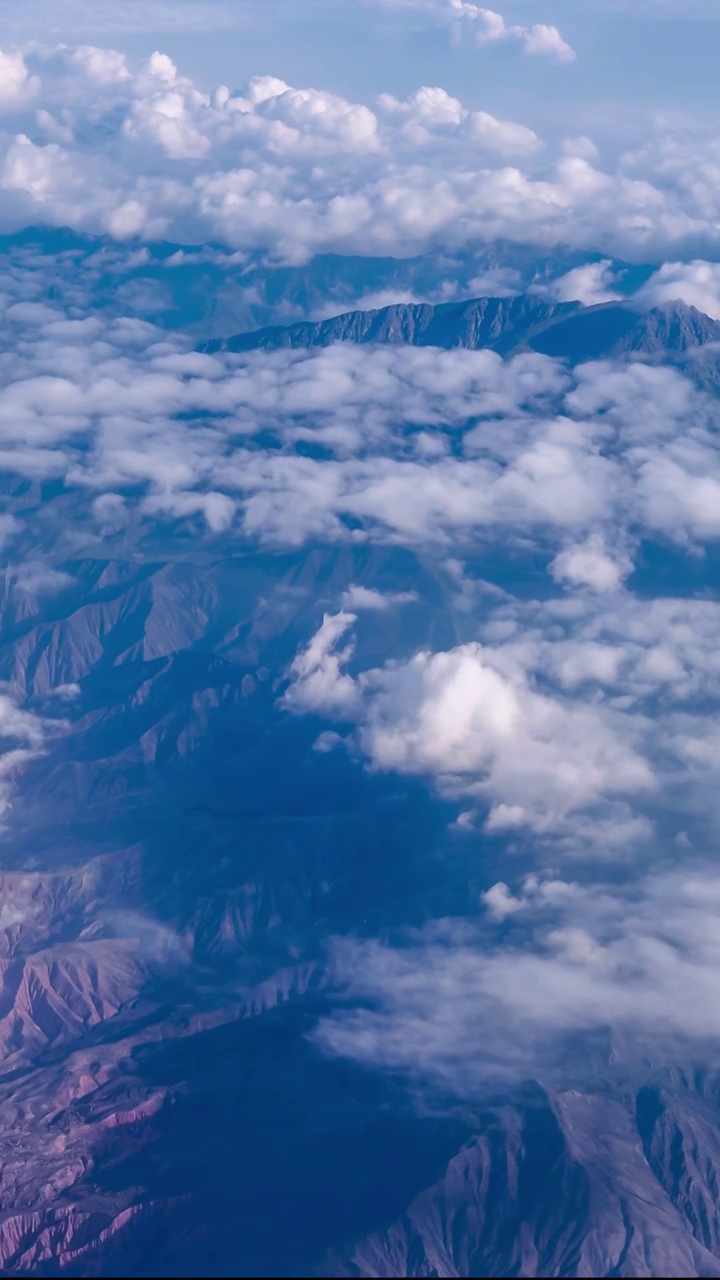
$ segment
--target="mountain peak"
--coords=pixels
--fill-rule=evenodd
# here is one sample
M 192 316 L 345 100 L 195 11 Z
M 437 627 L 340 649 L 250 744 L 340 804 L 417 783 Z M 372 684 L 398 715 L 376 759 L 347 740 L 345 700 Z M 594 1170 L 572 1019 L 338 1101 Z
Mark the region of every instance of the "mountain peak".
M 611 302 L 588 306 L 576 301 L 553 303 L 531 293 L 509 297 L 480 297 L 456 303 L 397 303 L 377 309 L 348 311 L 327 319 L 269 327 L 202 344 L 201 350 L 210 353 L 224 350 L 235 352 L 265 349 L 326 347 L 338 343 L 431 346 L 442 348 L 492 349 L 504 355 L 520 348 L 574 361 L 612 357 L 668 355 L 672 357 L 720 339 L 720 323 L 680 300 L 667 302 L 642 313 L 629 302 Z

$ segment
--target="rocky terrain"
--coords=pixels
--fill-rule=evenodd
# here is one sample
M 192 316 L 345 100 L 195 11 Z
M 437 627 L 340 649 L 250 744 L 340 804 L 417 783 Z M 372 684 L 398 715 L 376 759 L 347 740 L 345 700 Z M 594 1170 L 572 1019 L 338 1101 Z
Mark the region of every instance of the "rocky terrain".
M 363 542 L 260 550 L 248 540 L 222 535 L 210 546 L 170 528 L 135 543 L 124 533 L 99 552 L 58 559 L 48 525 L 37 536 L 54 563 L 54 589 L 44 592 L 7 569 L 0 583 L 4 827 L 0 835 L 0 1268 L 5 1275 L 266 1276 L 720 1276 L 720 1074 L 715 1063 L 689 1059 L 674 1067 L 626 1058 L 622 1047 L 601 1038 L 563 1080 L 550 1073 L 480 1090 L 475 1098 L 418 1097 L 400 1072 L 378 1073 L 322 1052 L 313 1034 L 319 1020 L 343 998 L 330 942 L 335 936 L 385 937 L 474 910 L 507 863 L 494 843 L 469 860 L 455 823 L 458 807 L 414 777 L 371 770 L 350 753 L 317 749 L 322 716 L 294 716 L 282 702 L 290 664 L 326 611 L 338 611 L 349 588 L 405 592 L 407 607 L 366 612 L 351 659 L 358 669 L 472 641 L 477 631 L 446 549 Z M 684 360 L 719 341 L 720 324 L 679 303 L 640 312 L 621 302 L 588 308 L 527 295 L 454 304 L 402 304 L 245 333 L 205 344 L 206 351 L 322 346 L 339 341 L 491 348 L 504 355 L 526 348 L 575 361 L 601 357 Z M 8 509 L 28 523 L 53 502 L 70 528 L 84 519 L 81 502 L 52 484 L 3 477 Z M 520 542 L 502 548 L 512 589 L 528 598 L 548 591 L 546 563 Z
M 720 341 L 720 323 L 679 301 L 642 311 L 629 303 L 611 302 L 585 307 L 579 302 L 549 303 L 533 295 L 507 298 L 484 297 L 465 302 L 434 305 L 398 304 L 371 311 L 353 311 L 319 322 L 303 322 L 240 333 L 227 339 L 205 343 L 201 349 L 210 352 L 224 350 L 240 352 L 261 349 L 324 347 L 339 342 L 395 344 L 493 350 L 507 356 L 526 349 L 576 362 L 593 359 L 628 357 L 676 361 L 705 346 Z
M 363 774 L 340 756 L 311 751 L 316 728 L 278 711 L 272 692 L 318 600 L 335 601 L 352 580 L 371 584 L 399 574 L 423 594 L 409 633 L 393 616 L 379 615 L 363 640 L 364 652 L 405 653 L 420 634 L 439 644 L 463 635 L 464 621 L 447 613 L 448 581 L 440 567 L 402 552 L 339 549 L 282 557 L 233 557 L 211 564 L 74 563 L 74 587 L 41 608 L 29 597 L 7 616 L 1 656 L 3 678 L 65 724 L 47 755 L 27 762 L 3 844 L 2 927 L 0 1257 L 6 1274 L 73 1275 L 136 1274 L 295 1275 L 720 1275 L 720 1114 L 718 1073 L 687 1070 L 635 1081 L 606 1049 L 581 1090 L 534 1085 L 474 1107 L 419 1115 L 400 1084 L 324 1057 L 306 1037 L 334 990 L 324 939 L 354 926 L 373 932 L 462 908 L 494 877 L 492 864 L 469 868 L 447 828 L 445 807 L 411 782 Z M 80 693 L 59 703 L 53 690 L 74 682 Z

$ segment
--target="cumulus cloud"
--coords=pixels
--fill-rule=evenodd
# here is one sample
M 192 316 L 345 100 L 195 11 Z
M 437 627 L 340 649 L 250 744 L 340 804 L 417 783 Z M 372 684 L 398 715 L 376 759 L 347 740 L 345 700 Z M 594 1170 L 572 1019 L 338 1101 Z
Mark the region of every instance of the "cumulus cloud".
M 38 94 L 41 86 L 40 79 L 30 73 L 22 52 L 18 50 L 6 52 L 0 49 L 0 112 L 15 111 L 29 105 Z
M 622 296 L 613 288 L 617 281 L 610 260 L 604 260 L 574 268 L 554 281 L 546 290 L 560 302 L 577 300 L 588 306 L 595 305 L 615 300 Z
M 145 321 L 84 314 L 76 299 L 68 312 L 10 292 L 5 303 L 5 354 L 0 357 L 0 464 L 29 482 L 62 481 L 65 491 L 85 496 L 91 520 L 65 533 L 81 540 L 176 520 L 219 537 L 232 532 L 267 545 L 300 545 L 312 539 L 418 544 L 478 543 L 502 527 L 510 543 L 528 537 L 547 548 L 556 581 L 610 587 L 628 573 L 627 550 L 639 536 L 666 537 L 689 546 L 720 537 L 718 402 L 672 368 L 595 362 L 570 371 L 561 363 L 530 352 L 505 360 L 493 352 L 403 347 L 376 348 L 343 344 L 324 349 L 209 355 L 193 351 L 186 337 L 167 334 Z M 40 588 L 42 557 L 23 532 L 21 503 L 8 510 L 2 532 L 14 539 L 13 561 L 24 584 Z M 45 588 L 61 588 L 60 570 L 51 565 Z
M 627 556 L 609 555 L 605 548 L 602 535 L 592 534 L 584 543 L 572 545 L 565 548 L 555 557 L 550 566 L 550 572 L 556 581 L 582 586 L 588 586 L 598 591 L 610 591 L 617 590 L 623 579 L 632 569 L 632 563 Z
M 530 56 L 548 56 L 560 62 L 573 62 L 576 57 L 575 52 L 563 38 L 556 26 L 542 23 L 527 25 L 508 23 L 500 13 L 477 5 L 467 0 L 381 0 L 386 4 L 399 8 L 414 9 L 451 24 L 458 39 L 468 34 L 478 46 L 502 42 L 516 44 L 523 53 Z
M 22 590 L 32 595 L 52 595 L 71 584 L 73 580 L 71 575 L 37 559 L 29 559 L 16 566 L 11 566 L 8 570 L 8 577 Z
M 73 701 L 79 697 L 81 693 L 80 686 L 76 683 L 66 683 L 57 686 L 51 690 L 51 695 L 59 698 L 65 701 Z
M 291 667 L 292 682 L 283 698 L 283 704 L 291 710 L 352 717 L 357 701 L 357 689 L 351 677 L 341 669 L 352 656 L 353 647 L 351 643 L 342 649 L 337 649 L 337 643 L 356 619 L 355 615 L 342 612 L 334 615 L 326 614 L 321 626 L 306 648 L 296 657 Z
M 720 709 L 720 669 L 715 640 L 720 620 L 720 606 L 713 600 L 671 599 L 643 600 L 621 590 L 522 601 L 498 590 L 484 593 L 482 616 L 474 624 L 476 639 L 437 653 L 424 649 L 378 667 L 365 665 L 352 637 L 353 615 L 331 614 L 292 666 L 284 705 L 297 714 L 309 713 L 352 726 L 346 741 L 375 770 L 420 777 L 459 807 L 458 827 L 469 832 L 483 828 L 492 836 L 533 837 L 535 856 L 625 860 L 671 849 L 673 828 L 666 828 L 668 812 L 682 825 L 720 821 L 717 805 L 719 745 L 715 720 Z M 515 909 L 504 897 L 496 906 Z
M 655 783 L 652 769 L 631 741 L 639 735 L 629 719 L 618 733 L 612 718 L 597 704 L 544 695 L 534 688 L 516 654 L 472 643 L 439 653 L 420 652 L 406 662 L 390 662 L 383 668 L 361 672 L 355 680 L 343 668 L 352 656 L 353 645 L 336 646 L 355 620 L 352 614 L 326 615 L 322 626 L 291 667 L 291 683 L 283 702 L 293 710 L 353 719 L 358 723 L 357 740 L 373 769 L 429 777 L 445 795 L 475 797 L 490 804 L 486 827 L 491 831 L 528 826 L 540 831 L 558 828 L 572 811 L 590 807 L 607 797 L 653 790 Z
M 690 262 L 668 262 L 663 264 L 634 296 L 637 304 L 652 307 L 679 299 L 715 319 L 720 319 L 720 263 L 695 260 Z
M 378 103 L 391 120 L 397 121 L 402 136 L 414 146 L 426 148 L 441 137 L 462 137 L 469 143 L 475 143 L 493 153 L 507 157 L 533 154 L 543 146 L 541 140 L 533 130 L 518 123 L 497 118 L 484 111 L 472 111 L 439 87 L 422 87 L 406 99 L 400 100 L 387 93 L 380 95 Z
M 669 721 L 659 719 L 661 711 L 671 719 L 675 709 L 685 702 L 697 708 L 698 700 L 708 713 L 720 697 L 720 661 L 716 656 L 713 637 L 720 622 L 720 606 L 715 600 L 665 597 L 642 599 L 622 591 L 609 598 L 605 595 L 559 596 L 543 602 L 497 599 L 491 615 L 480 627 L 480 636 L 487 645 L 501 644 L 504 652 L 533 674 L 569 692 L 584 687 L 594 701 L 598 688 L 615 697 L 623 708 L 642 707 L 645 700 L 652 700 L 657 733 Z
M 408 256 L 430 248 L 455 250 L 501 237 L 522 243 L 569 244 L 624 256 L 681 257 L 702 243 L 710 259 L 718 243 L 718 198 L 712 183 L 697 181 L 697 167 L 687 145 L 667 136 L 606 166 L 589 145 L 546 147 L 528 124 L 498 119 L 487 111 L 470 109 L 440 87 L 426 86 L 402 101 L 384 94 L 373 104 L 355 103 L 318 88 L 296 88 L 273 76 L 255 77 L 240 94 L 220 85 L 212 93 L 200 89 L 161 51 L 139 66 L 115 51 L 87 47 L 47 50 L 34 46 L 18 53 L 10 80 L 16 106 L 0 136 L 0 180 L 4 229 L 46 224 L 129 239 L 222 244 L 242 253 L 266 253 L 281 261 L 304 261 L 318 251 Z M 550 27 L 518 28 L 528 50 L 560 49 Z M 701 138 L 702 151 L 711 155 L 716 142 Z M 502 25 L 503 40 L 516 29 Z
M 337 940 L 334 951 L 337 977 L 355 1006 L 322 1020 L 315 1035 L 324 1050 L 376 1067 L 407 1073 L 417 1081 L 469 1096 L 496 1076 L 546 1074 L 557 1067 L 572 1043 L 577 1074 L 577 1046 L 581 1036 L 602 1030 L 617 1038 L 625 1053 L 650 1053 L 655 1064 L 674 1062 L 679 1053 L 718 1046 L 720 1022 L 715 994 L 720 976 L 720 882 L 711 867 L 700 866 L 644 878 L 624 888 L 598 884 L 588 887 L 558 879 L 528 877 L 515 894 L 502 882 L 485 894 L 486 918 L 437 921 L 396 949 L 376 940 Z
M 534 24 L 527 26 L 507 23 L 500 13 L 475 5 L 467 0 L 450 0 L 450 8 L 457 17 L 478 26 L 475 35 L 476 42 L 480 45 L 502 41 L 517 41 L 525 54 L 532 56 L 546 55 L 562 62 L 575 61 L 576 53 L 563 38 L 555 26 L 547 24 Z

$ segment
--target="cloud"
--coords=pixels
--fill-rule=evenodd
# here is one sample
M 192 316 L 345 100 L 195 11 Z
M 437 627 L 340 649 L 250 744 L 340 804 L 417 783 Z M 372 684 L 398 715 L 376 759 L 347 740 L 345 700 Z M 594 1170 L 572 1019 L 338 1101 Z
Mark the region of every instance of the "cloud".
M 661 731 L 667 732 L 676 708 L 685 703 L 697 709 L 698 703 L 708 712 L 720 698 L 720 662 L 715 652 L 713 637 L 720 622 L 720 606 L 715 600 L 662 597 L 641 599 L 623 591 L 614 595 L 587 593 L 575 596 L 562 595 L 543 602 L 498 598 L 488 619 L 478 629 L 484 644 L 499 646 L 533 676 L 568 692 L 584 688 L 592 701 L 601 689 L 624 709 L 642 708 L 646 699 L 651 702 L 657 744 Z
M 79 697 L 81 693 L 80 686 L 76 683 L 66 683 L 57 686 L 50 691 L 52 696 L 57 697 L 65 701 L 73 701 Z
M 556 581 L 582 586 L 586 585 L 598 591 L 613 591 L 618 589 L 623 579 L 632 569 L 632 563 L 627 556 L 610 556 L 605 549 L 602 536 L 593 533 L 584 543 L 568 546 L 555 557 L 550 566 L 550 573 Z
M 383 309 L 388 306 L 401 304 L 414 305 L 430 299 L 420 299 L 416 294 L 404 290 L 388 288 L 371 293 L 363 294 L 353 301 L 351 308 L 366 311 Z M 334 317 L 347 312 L 350 308 L 347 299 L 337 303 L 328 302 L 313 311 L 311 319 L 319 321 Z
M 418 601 L 417 592 L 382 592 L 373 588 L 369 588 L 356 584 L 351 584 L 349 588 L 342 595 L 342 605 L 344 610 L 353 611 L 385 611 L 395 606 Z
M 617 282 L 610 260 L 605 260 L 574 268 L 554 281 L 545 290 L 560 302 L 577 300 L 588 306 L 599 304 L 615 300 L 621 297 L 614 287 Z
M 283 701 L 292 710 L 357 721 L 357 741 L 373 769 L 427 777 L 447 796 L 474 797 L 489 804 L 488 830 L 530 827 L 542 832 L 562 827 L 568 815 L 610 797 L 652 791 L 656 784 L 651 767 L 631 742 L 638 735 L 630 719 L 618 725 L 596 702 L 545 695 L 534 689 L 521 662 L 510 657 L 510 651 L 470 643 L 442 653 L 419 652 L 406 662 L 389 662 L 385 667 L 361 672 L 354 680 L 343 668 L 353 655 L 353 644 L 336 647 L 356 619 L 350 614 L 326 615 L 321 628 L 291 666 L 291 682 Z
M 3 512 L 0 516 L 0 548 L 3 548 L 15 537 L 22 527 L 21 522 L 11 515 Z
M 8 577 L 15 582 L 18 588 L 33 596 L 52 595 L 62 590 L 73 582 L 73 578 L 67 572 L 59 570 L 39 560 L 27 560 L 16 566 L 8 567 Z
M 47 721 L 32 712 L 20 707 L 9 692 L 0 691 L 0 819 L 4 818 L 10 807 L 14 781 L 26 766 L 43 752 L 48 734 L 53 730 L 61 727 L 61 723 Z
M 530 155 L 542 148 L 542 141 L 532 129 L 511 121 L 500 119 L 484 111 L 471 111 L 441 88 L 424 86 L 403 101 L 387 93 L 380 95 L 378 104 L 391 120 L 397 121 L 403 138 L 419 149 L 424 149 L 437 142 L 439 137 L 460 137 L 502 157 Z
M 548 1076 L 568 1058 L 576 1081 L 582 1072 L 578 1050 L 582 1037 L 602 1030 L 613 1036 L 622 1059 L 651 1054 L 654 1065 L 675 1062 L 679 1055 L 718 1046 L 720 1024 L 714 992 L 720 979 L 720 882 L 712 868 L 702 865 L 643 878 L 629 886 L 582 885 L 557 879 L 528 877 L 515 895 L 501 882 L 485 894 L 486 918 L 434 922 L 396 948 L 375 940 L 337 940 L 334 950 L 337 980 L 353 1005 L 321 1020 L 315 1039 L 327 1051 L 373 1067 L 405 1073 L 419 1082 L 470 1097 L 499 1075 Z
M 671 856 L 675 824 L 694 830 L 699 823 L 717 827 L 720 747 L 715 721 L 720 707 L 720 670 L 715 639 L 720 621 L 720 606 L 715 600 L 641 599 L 617 588 L 612 594 L 591 592 L 524 601 L 498 590 L 482 593 L 482 613 L 472 628 L 477 638 L 437 652 L 425 649 L 369 667 L 351 638 L 352 614 L 330 615 L 291 668 L 284 705 L 297 714 L 308 713 L 352 726 L 346 742 L 374 770 L 424 778 L 439 794 L 459 805 L 461 829 L 514 838 L 537 859 L 567 857 L 584 862 Z
M 573 62 L 577 55 L 554 25 L 539 23 L 524 25 L 508 23 L 500 13 L 477 5 L 467 0 L 380 0 L 384 4 L 399 8 L 411 9 L 452 25 L 456 38 L 470 35 L 477 46 L 505 42 L 517 45 L 523 53 L 529 56 L 548 56 L 560 62 Z
M 0 50 L 0 112 L 15 111 L 29 105 L 39 93 L 41 82 L 37 76 L 31 75 L 21 51 L 11 51 L 7 52 Z
M 342 612 L 334 615 L 325 615 L 321 626 L 306 648 L 294 660 L 291 667 L 292 682 L 283 697 L 282 704 L 293 711 L 337 714 L 343 717 L 352 717 L 357 701 L 357 690 L 352 678 L 340 670 L 352 655 L 352 645 L 346 645 L 341 651 L 336 648 L 337 643 L 356 619 L 355 615 Z
M 466 20 L 473 24 L 477 23 L 479 28 L 474 36 L 479 45 L 501 41 L 517 41 L 525 54 L 532 56 L 550 56 L 561 62 L 575 61 L 576 54 L 569 44 L 564 40 L 555 26 L 546 24 L 534 24 L 527 26 L 507 23 L 499 13 L 476 5 L 465 0 L 450 0 L 450 9 L 462 20 Z
M 569 371 L 562 363 L 530 352 L 505 360 L 490 351 L 338 345 L 326 349 L 207 355 L 192 350 L 190 341 L 138 319 L 106 317 L 70 282 L 67 312 L 39 302 L 49 268 L 44 264 L 9 275 L 14 288 L 0 302 L 5 353 L 0 359 L 0 465 L 31 483 L 53 480 L 88 509 L 88 520 L 61 526 L 48 506 L 44 528 L 70 551 L 112 535 L 136 540 L 155 525 L 177 522 L 220 538 L 231 531 L 267 546 L 297 546 L 316 538 L 340 542 L 376 541 L 418 545 L 478 544 L 503 528 L 508 547 L 528 538 L 544 549 L 556 581 L 613 588 L 629 571 L 628 551 L 640 537 L 669 538 L 683 546 L 701 545 L 720 536 L 720 463 L 718 402 L 674 369 L 638 364 L 590 363 Z M 33 589 L 41 587 L 41 566 L 47 562 L 46 588 L 63 586 L 65 570 L 51 564 L 27 524 L 22 503 L 12 501 L 2 530 L 13 539 L 13 575 Z
M 663 264 L 633 297 L 638 305 L 653 307 L 679 299 L 715 319 L 720 319 L 720 263 L 696 260 L 689 262 L 668 262 Z
M 716 255 L 720 206 L 712 186 L 697 180 L 697 153 L 712 158 L 717 142 L 698 133 L 691 142 L 659 131 L 649 146 L 604 163 L 589 144 L 546 146 L 530 126 L 469 108 L 442 88 L 425 85 L 403 101 L 385 93 L 373 104 L 353 102 L 319 88 L 297 88 L 273 76 L 255 77 L 240 94 L 221 85 L 211 92 L 200 89 L 160 51 L 139 65 L 117 51 L 89 47 L 45 49 L 34 46 L 6 55 L 19 70 L 10 77 L 15 108 L 0 136 L 0 183 L 5 231 L 46 224 L 133 241 L 166 239 L 187 245 L 213 243 L 244 254 L 268 254 L 274 261 L 302 262 L 319 252 L 409 256 L 429 250 L 455 251 L 502 238 L 525 244 L 568 244 L 637 259 Z M 554 48 L 550 27 L 521 27 L 523 48 Z

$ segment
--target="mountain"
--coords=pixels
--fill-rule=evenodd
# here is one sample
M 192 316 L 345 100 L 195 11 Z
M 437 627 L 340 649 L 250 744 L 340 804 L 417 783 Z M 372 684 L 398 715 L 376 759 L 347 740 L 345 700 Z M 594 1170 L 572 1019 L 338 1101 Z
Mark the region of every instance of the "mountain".
M 482 895 L 505 876 L 533 872 L 535 853 L 476 831 L 472 847 L 457 826 L 458 804 L 416 776 L 364 768 L 354 750 L 323 750 L 321 716 L 293 716 L 280 702 L 292 660 L 353 587 L 366 590 L 349 667 L 360 672 L 477 640 L 479 615 L 492 591 L 532 603 L 555 593 L 545 548 L 512 536 L 418 549 L 360 539 L 267 551 L 233 530 L 208 534 L 180 519 L 144 519 L 83 542 L 88 499 L 69 482 L 1 475 L 0 491 L 30 557 L 38 548 L 56 573 L 47 590 L 9 565 L 0 570 L 0 693 L 43 722 L 43 742 L 1 757 L 0 801 L 12 781 L 12 803 L 0 829 L 0 1274 L 43 1276 L 657 1276 L 720 1276 L 720 1072 L 689 1057 L 673 1069 L 631 1060 L 603 1039 L 572 1061 L 567 1079 L 510 1077 L 470 1098 L 424 1096 L 400 1078 L 321 1051 L 313 1032 L 347 1000 L 333 960 L 333 938 L 401 939 L 444 920 L 475 918 Z M 678 302 L 641 314 L 624 304 L 551 303 L 528 288 L 588 259 L 561 253 L 545 263 L 507 247 L 486 251 L 486 269 L 516 269 L 527 292 L 460 303 L 402 304 L 212 340 L 204 349 L 245 351 L 352 341 L 537 351 L 575 361 L 607 355 L 669 361 L 706 353 L 710 378 L 720 324 Z M 437 286 L 446 264 L 319 260 L 300 268 L 186 263 L 169 248 L 124 270 L 119 287 L 148 315 L 172 314 L 196 338 L 245 320 L 343 303 L 366 287 Z M 99 273 L 98 306 L 118 308 L 111 246 L 65 243 L 56 286 L 60 296 L 85 269 Z M 662 548 L 663 592 L 707 593 L 718 561 Z M 650 549 L 644 547 L 631 590 L 659 596 Z M 484 592 L 461 598 L 453 552 Z M 378 607 L 374 593 L 403 593 L 403 607 Z M 471 280 L 478 262 L 464 261 L 452 279 Z
M 423 304 L 397 304 L 377 310 L 349 312 L 318 323 L 305 322 L 287 326 L 276 326 L 254 332 L 239 334 L 225 341 L 205 343 L 202 349 L 209 352 L 220 350 L 239 351 L 282 348 L 323 347 L 342 341 L 361 343 L 406 343 L 419 346 L 460 347 L 476 348 L 485 347 L 508 351 L 525 339 L 529 333 L 579 310 L 580 303 L 548 304 L 532 296 L 505 298 L 483 298 L 465 303 L 434 306 Z
M 717 1166 L 716 1078 L 702 1080 L 700 1089 L 677 1077 L 625 1097 L 611 1098 L 601 1093 L 538 1089 L 523 1102 L 486 1113 L 480 1131 L 450 1161 L 439 1181 L 416 1197 L 389 1228 L 358 1241 L 347 1255 L 333 1256 L 327 1275 L 356 1276 L 596 1276 L 719 1275 L 715 1170 Z
M 261 255 L 233 254 L 221 245 L 188 245 L 158 242 L 127 253 L 107 237 L 85 235 L 62 228 L 36 227 L 15 235 L 0 235 L 0 253 L 34 296 L 41 279 L 48 301 L 73 309 L 84 294 L 91 299 L 94 315 L 136 317 L 204 341 L 268 325 L 288 324 L 362 308 L 364 300 L 412 298 L 432 302 L 473 296 L 481 292 L 513 295 L 547 288 L 571 270 L 605 261 L 622 295 L 641 287 L 658 266 L 640 266 L 559 245 L 553 251 L 501 241 L 452 254 L 437 252 L 409 258 L 380 258 L 328 253 L 315 255 L 306 263 L 291 265 L 269 262 Z
M 432 643 L 452 642 L 455 634 L 444 616 L 442 576 L 404 551 L 320 549 L 283 555 L 241 554 L 230 548 L 212 561 L 115 559 L 66 562 L 64 589 L 44 600 L 5 581 L 0 674 L 26 706 L 66 724 L 51 753 L 23 762 L 11 829 L 0 833 L 0 1269 L 9 1274 L 61 1275 L 270 1274 L 321 1263 L 327 1244 L 372 1227 L 435 1171 L 437 1142 L 447 1160 L 457 1139 L 416 1121 L 386 1087 L 318 1054 L 306 1037 L 325 1005 L 330 976 L 325 942 L 329 933 L 353 928 L 360 910 L 370 929 L 402 913 L 421 921 L 442 902 L 464 901 L 466 877 L 446 832 L 447 810 L 416 785 L 365 776 L 342 754 L 313 751 L 318 728 L 277 708 L 277 687 L 301 637 L 313 630 L 319 601 L 331 607 L 356 577 L 381 587 L 402 577 L 429 601 L 410 621 L 378 617 L 364 640 L 364 653 L 408 652 L 417 630 Z M 69 685 L 78 692 L 62 703 L 52 691 Z M 445 844 L 456 869 L 436 857 Z
M 371 311 L 352 311 L 318 323 L 304 322 L 286 326 L 275 326 L 202 344 L 203 352 L 227 351 L 238 352 L 265 349 L 326 347 L 338 342 L 398 344 L 447 348 L 491 349 L 505 355 L 521 350 L 531 350 L 572 361 L 631 356 L 646 358 L 680 356 L 720 340 L 720 323 L 678 300 L 642 313 L 625 303 L 603 303 L 588 308 L 577 302 L 551 304 L 531 295 L 507 298 L 481 298 L 457 304 L 425 305 L 398 304 Z
M 39 712 L 58 714 L 52 691 L 73 681 L 79 692 L 61 709 L 68 726 L 49 754 L 25 763 L 10 830 L 1 836 L 2 958 L 0 962 L 0 1266 L 4 1273 L 44 1276 L 211 1276 L 720 1275 L 720 1077 L 714 1071 L 652 1071 L 636 1077 L 605 1047 L 586 1072 L 574 1067 L 574 1087 L 519 1082 L 483 1105 L 416 1108 L 400 1082 L 319 1053 L 308 1033 L 333 1005 L 334 978 L 326 938 L 359 930 L 373 936 L 466 911 L 501 873 L 505 855 L 490 848 L 473 860 L 448 827 L 454 809 L 418 781 L 362 771 L 345 753 L 314 751 L 318 722 L 290 717 L 276 703 L 286 665 L 315 624 L 319 607 L 333 608 L 351 582 L 384 590 L 401 583 L 419 597 L 401 610 L 367 614 L 357 637 L 361 665 L 461 642 L 472 635 L 473 619 L 450 605 L 455 583 L 440 558 L 396 548 L 350 546 L 271 554 L 228 548 L 214 557 L 84 559 L 65 563 L 66 586 L 48 600 L 6 587 L 0 675 Z

